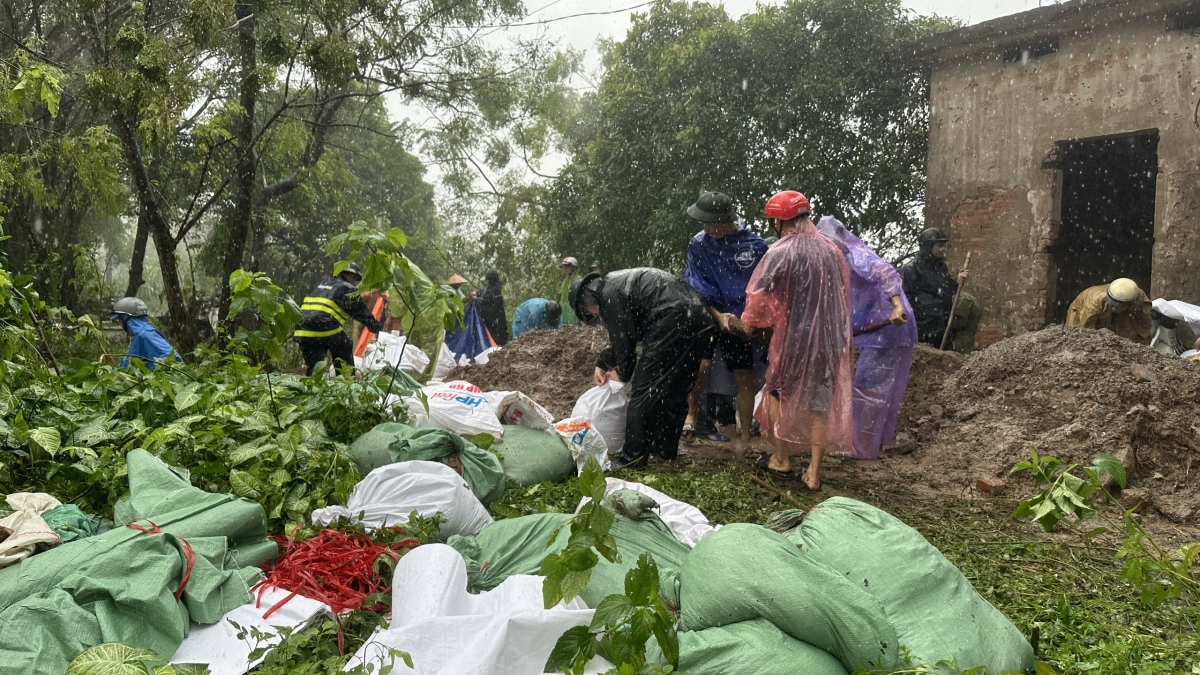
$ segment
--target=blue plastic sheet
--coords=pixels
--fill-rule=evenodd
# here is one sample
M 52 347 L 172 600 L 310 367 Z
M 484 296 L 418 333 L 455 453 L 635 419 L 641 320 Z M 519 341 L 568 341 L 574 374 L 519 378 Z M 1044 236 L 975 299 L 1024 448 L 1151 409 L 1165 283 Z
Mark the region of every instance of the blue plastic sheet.
M 468 303 L 465 309 L 463 324 L 457 327 L 455 331 L 447 333 L 445 339 L 446 345 L 454 354 L 457 363 L 464 355 L 473 365 L 477 356 L 485 351 L 495 347 L 480 314 L 476 303 Z

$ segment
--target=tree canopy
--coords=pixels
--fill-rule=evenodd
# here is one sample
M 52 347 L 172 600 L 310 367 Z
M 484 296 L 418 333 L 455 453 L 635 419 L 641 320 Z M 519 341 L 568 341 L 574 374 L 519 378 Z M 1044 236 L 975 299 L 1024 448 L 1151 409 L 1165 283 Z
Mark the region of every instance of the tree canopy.
M 818 212 L 837 214 L 852 228 L 882 244 L 913 232 L 920 220 L 926 157 L 928 81 L 919 65 L 900 57 L 899 45 L 948 26 L 941 20 L 913 16 L 896 0 L 791 0 L 778 6 L 766 6 L 733 21 L 719 5 L 663 0 L 636 18 L 624 41 L 610 43 L 604 57 L 605 74 L 590 106 L 593 117 L 579 120 L 573 160 L 548 187 L 536 221 L 556 250 L 583 258 L 600 257 L 611 267 L 646 265 L 680 268 L 688 239 L 700 228 L 684 214 L 701 190 L 719 190 L 732 196 L 745 218 L 757 219 L 768 196 L 781 189 L 797 189 L 809 196 Z

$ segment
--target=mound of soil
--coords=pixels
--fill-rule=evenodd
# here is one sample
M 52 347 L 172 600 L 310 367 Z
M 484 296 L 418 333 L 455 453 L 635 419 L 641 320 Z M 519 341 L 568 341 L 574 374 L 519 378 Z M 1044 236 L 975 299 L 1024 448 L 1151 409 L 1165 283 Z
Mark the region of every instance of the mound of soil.
M 1200 457 L 1200 364 L 1160 355 L 1153 350 L 1118 337 L 1111 332 L 1054 326 L 1006 340 L 964 359 L 955 373 L 933 373 L 939 366 L 926 354 L 920 354 L 914 367 L 914 384 L 905 403 L 904 418 L 921 442 L 920 450 L 898 460 L 902 474 L 942 489 L 973 484 L 979 478 L 1006 476 L 1013 464 L 1029 458 L 1032 452 L 1086 465 L 1098 454 L 1113 454 L 1125 464 L 1130 485 L 1166 517 L 1177 522 L 1192 522 L 1200 513 L 1200 462 L 1195 476 L 1191 475 L 1192 462 Z M 1017 478 L 1018 494 L 1028 493 L 1032 479 Z M 943 385 L 930 381 L 940 377 Z
M 941 389 L 947 378 L 961 368 L 964 360 L 963 355 L 950 351 L 943 351 L 924 344 L 918 344 L 915 348 L 909 383 L 902 406 L 898 429 L 902 431 L 916 432 L 922 428 L 928 416 L 941 414 Z
M 558 419 L 568 417 L 578 397 L 592 387 L 592 379 L 597 357 L 608 344 L 608 332 L 602 328 L 564 326 L 561 331 L 533 330 L 523 334 L 492 354 L 487 365 L 459 366 L 450 372 L 446 380 L 466 380 L 486 391 L 498 390 L 523 392 L 548 409 Z

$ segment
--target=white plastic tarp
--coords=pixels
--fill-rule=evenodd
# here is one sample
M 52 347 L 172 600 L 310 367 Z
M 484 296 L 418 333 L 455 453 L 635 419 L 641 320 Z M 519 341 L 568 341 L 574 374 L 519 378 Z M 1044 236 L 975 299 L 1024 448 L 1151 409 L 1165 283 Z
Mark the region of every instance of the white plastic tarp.
M 428 544 L 412 550 L 400 560 L 394 572 L 392 618 L 388 628 L 377 630 L 347 663 L 346 671 L 365 664 L 379 668 L 393 664 L 392 674 L 412 673 L 423 675 L 540 675 L 559 636 L 571 627 L 590 624 L 593 612 L 578 599 L 546 611 L 543 606 L 541 576 L 513 575 L 493 590 L 475 595 L 468 593 L 465 561 L 455 549 L 442 544 Z M 414 663 L 411 669 L 390 654 L 392 649 L 408 653 Z M 597 660 L 589 672 L 600 673 L 612 666 Z
M 467 437 L 485 433 L 490 434 L 498 441 L 503 439 L 503 427 L 492 405 L 479 388 L 472 384 L 462 381 L 453 381 L 428 385 L 422 388 L 426 401 L 416 397 L 405 397 L 413 426 L 430 426 L 446 430 Z
M 233 610 L 215 624 L 203 625 L 192 623 L 188 635 L 171 659 L 171 664 L 206 664 L 211 675 L 242 675 L 265 659 L 265 655 L 251 661 L 251 653 L 257 649 L 276 646 L 282 639 L 279 633 L 281 628 L 290 628 L 293 633 L 305 630 L 321 617 L 333 617 L 327 604 L 298 595 L 290 599 L 266 619 L 261 617 L 279 602 L 288 598 L 291 592 L 275 587 L 271 587 L 263 591 L 262 597 Z M 265 638 L 256 637 L 251 632 L 252 627 L 269 636 Z M 239 630 L 235 624 L 248 632 L 242 640 L 238 638 Z
M 1152 302 L 1152 307 L 1165 316 L 1180 321 L 1186 322 L 1194 334 L 1200 335 L 1200 306 L 1193 305 L 1182 301 L 1159 298 Z
M 462 478 L 455 470 L 440 462 L 422 461 L 408 461 L 386 465 L 373 470 L 353 488 L 345 506 L 332 506 L 314 511 L 311 518 L 314 525 L 325 526 L 343 517 L 372 529 L 406 523 L 413 511 L 424 517 L 430 517 L 439 512 L 446 518 L 439 530 L 443 536 L 476 534 L 493 520 L 488 511 L 465 484 Z

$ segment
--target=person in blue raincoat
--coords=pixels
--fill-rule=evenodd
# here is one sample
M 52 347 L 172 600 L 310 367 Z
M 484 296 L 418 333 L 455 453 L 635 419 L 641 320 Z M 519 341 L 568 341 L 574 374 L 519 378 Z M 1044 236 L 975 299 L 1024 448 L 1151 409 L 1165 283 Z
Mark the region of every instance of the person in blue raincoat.
M 148 320 L 148 308 L 143 301 L 135 297 L 128 297 L 118 300 L 114 305 L 110 319 L 116 320 L 127 334 L 131 336 L 131 341 L 126 354 L 118 365 L 123 368 L 129 367 L 131 359 L 139 359 L 150 371 L 154 370 L 158 362 L 170 359 L 182 363 L 182 358 L 165 337 Z
M 533 298 L 524 302 L 515 310 L 513 319 L 512 334 L 513 339 L 528 331 L 535 329 L 545 329 L 556 330 L 562 328 L 562 312 L 560 303 L 542 298 Z
M 686 211 L 691 218 L 702 223 L 703 229 L 688 243 L 685 282 L 697 291 L 719 326 L 712 340 L 701 346 L 701 365 L 696 384 L 689 396 L 689 410 L 683 433 L 685 439 L 694 436 L 700 398 L 706 389 L 716 345 L 720 346 L 723 359 L 734 375 L 737 385 L 737 408 L 740 421 L 740 449 L 744 451 L 749 446 L 755 391 L 753 384 L 753 349 L 741 326 L 740 316 L 745 307 L 747 286 L 759 262 L 767 252 L 768 246 L 757 233 L 737 221 L 733 202 L 727 195 L 717 192 L 706 192 Z M 702 436 L 708 441 L 729 442 L 729 438 L 714 430 Z

